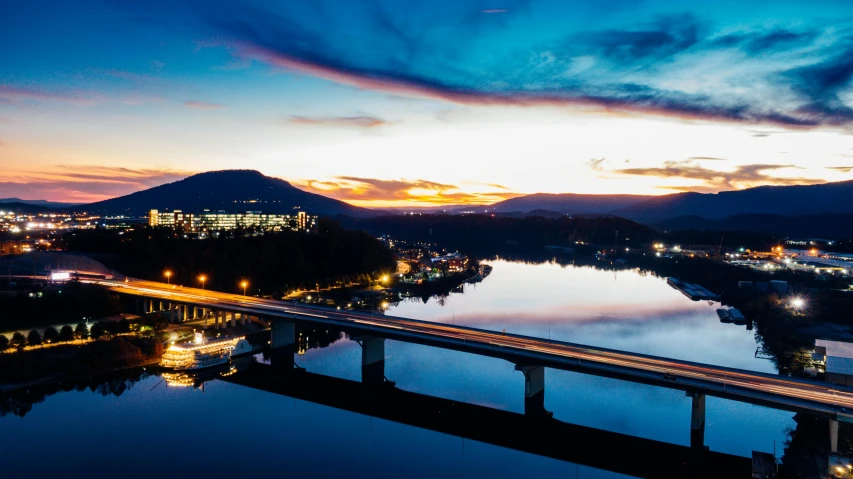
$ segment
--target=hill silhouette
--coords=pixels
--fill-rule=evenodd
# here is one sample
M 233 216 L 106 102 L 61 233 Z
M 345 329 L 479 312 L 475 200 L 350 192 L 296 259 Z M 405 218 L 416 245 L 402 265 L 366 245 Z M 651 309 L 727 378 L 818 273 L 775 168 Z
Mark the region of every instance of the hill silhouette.
M 635 205 L 654 197 L 639 195 L 610 195 L 560 194 L 537 193 L 505 200 L 494 204 L 489 207 L 491 211 L 503 213 L 516 212 L 526 213 L 537 210 L 544 211 L 551 211 L 570 215 L 575 214 L 597 214 L 608 213 Z
M 296 209 L 323 216 L 347 215 L 358 217 L 376 214 L 375 212 L 320 195 L 303 191 L 280 179 L 266 176 L 256 170 L 224 170 L 200 173 L 184 179 L 127 195 L 74 208 L 83 211 L 131 214 L 145 214 L 149 209 L 172 210 L 178 209 L 190 212 L 197 212 L 206 209 L 232 212 L 261 211 L 268 213 L 293 213 Z
M 853 180 L 815 185 L 793 186 L 765 186 L 741 190 L 705 194 L 689 192 L 657 196 L 626 195 L 534 194 L 515 198 L 496 203 L 489 208 L 496 212 L 513 212 L 528 213 L 535 210 L 545 210 L 568 214 L 610 214 L 649 224 L 685 217 L 718 220 L 740 215 L 775 215 L 788 217 L 821 214 L 853 214 Z

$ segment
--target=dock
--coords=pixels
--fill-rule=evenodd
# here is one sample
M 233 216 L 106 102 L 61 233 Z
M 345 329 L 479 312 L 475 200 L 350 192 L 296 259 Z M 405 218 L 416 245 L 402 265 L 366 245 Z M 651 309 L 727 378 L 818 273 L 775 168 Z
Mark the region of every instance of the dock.
M 668 277 L 667 282 L 670 286 L 679 291 L 686 296 L 695 301 L 702 300 L 710 300 L 717 301 L 721 298 L 717 294 L 698 284 L 688 283 L 673 277 Z

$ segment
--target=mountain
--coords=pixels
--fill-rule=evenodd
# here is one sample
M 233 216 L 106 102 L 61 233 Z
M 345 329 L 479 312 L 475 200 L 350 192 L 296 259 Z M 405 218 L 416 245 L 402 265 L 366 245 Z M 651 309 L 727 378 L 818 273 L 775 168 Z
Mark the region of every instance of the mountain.
M 31 214 L 38 213 L 43 213 L 51 211 L 51 208 L 46 206 L 15 201 L 17 202 L 0 202 L 0 210 L 5 211 L 11 211 L 17 213 Z
M 765 186 L 741 190 L 722 192 L 714 194 L 685 193 L 654 197 L 633 205 L 614 210 L 610 213 L 646 223 L 685 216 L 696 216 L 708 219 L 722 219 L 732 216 L 748 214 L 765 214 L 789 216 L 820 214 L 844 214 L 853 213 L 853 180 L 815 185 L 793 186 Z
M 358 217 L 375 215 L 375 212 L 320 195 L 303 191 L 280 179 L 266 176 L 256 170 L 223 170 L 197 174 L 184 179 L 127 195 L 74 208 L 75 210 L 140 215 L 151 209 L 168 210 L 180 209 L 189 212 L 199 212 L 205 209 L 234 212 L 249 211 L 262 211 L 268 213 L 292 213 L 296 209 L 323 216 L 350 215 Z
M 853 181 L 814 185 L 792 186 L 767 186 L 709 194 L 695 193 L 681 193 L 658 196 L 624 195 L 535 194 L 515 198 L 496 203 L 486 208 L 498 212 L 517 212 L 526 213 L 537 210 L 545 210 L 568 214 L 608 214 L 623 217 L 646 224 L 660 224 L 664 221 L 683 218 L 694 218 L 690 220 L 682 220 L 678 223 L 698 225 L 701 220 L 720 220 L 741 215 L 776 215 L 785 217 L 821 214 L 853 214 Z
M 13 203 L 17 204 L 41 206 L 47 208 L 51 208 L 58 209 L 76 206 L 79 203 L 71 203 L 55 202 L 44 200 L 26 200 L 18 198 L 0 198 L 0 204 L 5 205 Z
M 649 225 L 660 231 L 689 230 L 712 231 L 744 231 L 799 238 L 826 238 L 841 239 L 853 238 L 853 214 L 815 214 L 791 217 L 771 214 L 746 214 L 732 216 L 724 219 L 712 220 L 696 216 L 687 216 L 663 220 Z
M 638 195 L 596 195 L 574 194 L 554 194 L 538 193 L 505 200 L 492 205 L 488 208 L 495 212 L 528 212 L 536 210 L 552 211 L 567 214 L 597 214 L 608 213 L 635 205 L 654 197 Z

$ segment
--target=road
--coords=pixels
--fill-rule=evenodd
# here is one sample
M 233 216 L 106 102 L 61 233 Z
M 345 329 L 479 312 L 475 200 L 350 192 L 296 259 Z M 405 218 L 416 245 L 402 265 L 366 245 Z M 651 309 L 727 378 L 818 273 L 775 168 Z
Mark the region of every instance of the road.
M 593 374 L 716 396 L 798 412 L 807 412 L 853 423 L 853 389 L 828 383 L 768 374 L 538 338 L 397 317 L 301 305 L 287 302 L 139 280 L 118 281 L 104 280 L 85 280 L 90 283 L 101 285 L 119 293 L 231 311 L 243 312 L 268 318 L 280 318 L 324 324 L 346 330 L 506 359 L 519 364 L 538 365 Z

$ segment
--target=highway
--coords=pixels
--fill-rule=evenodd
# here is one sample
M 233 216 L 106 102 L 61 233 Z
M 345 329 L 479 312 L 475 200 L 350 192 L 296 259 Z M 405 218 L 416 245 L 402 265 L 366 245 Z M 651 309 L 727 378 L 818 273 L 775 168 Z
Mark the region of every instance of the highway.
M 761 373 L 532 337 L 384 315 L 301 305 L 283 301 L 258 298 L 127 278 L 127 282 L 108 280 L 84 280 L 89 283 L 102 285 L 117 293 L 229 311 L 246 313 L 270 319 L 276 318 L 326 325 L 356 334 L 371 335 L 500 358 L 522 365 L 536 365 L 603 376 L 715 396 L 797 412 L 804 412 L 853 423 L 853 389 L 828 383 Z

